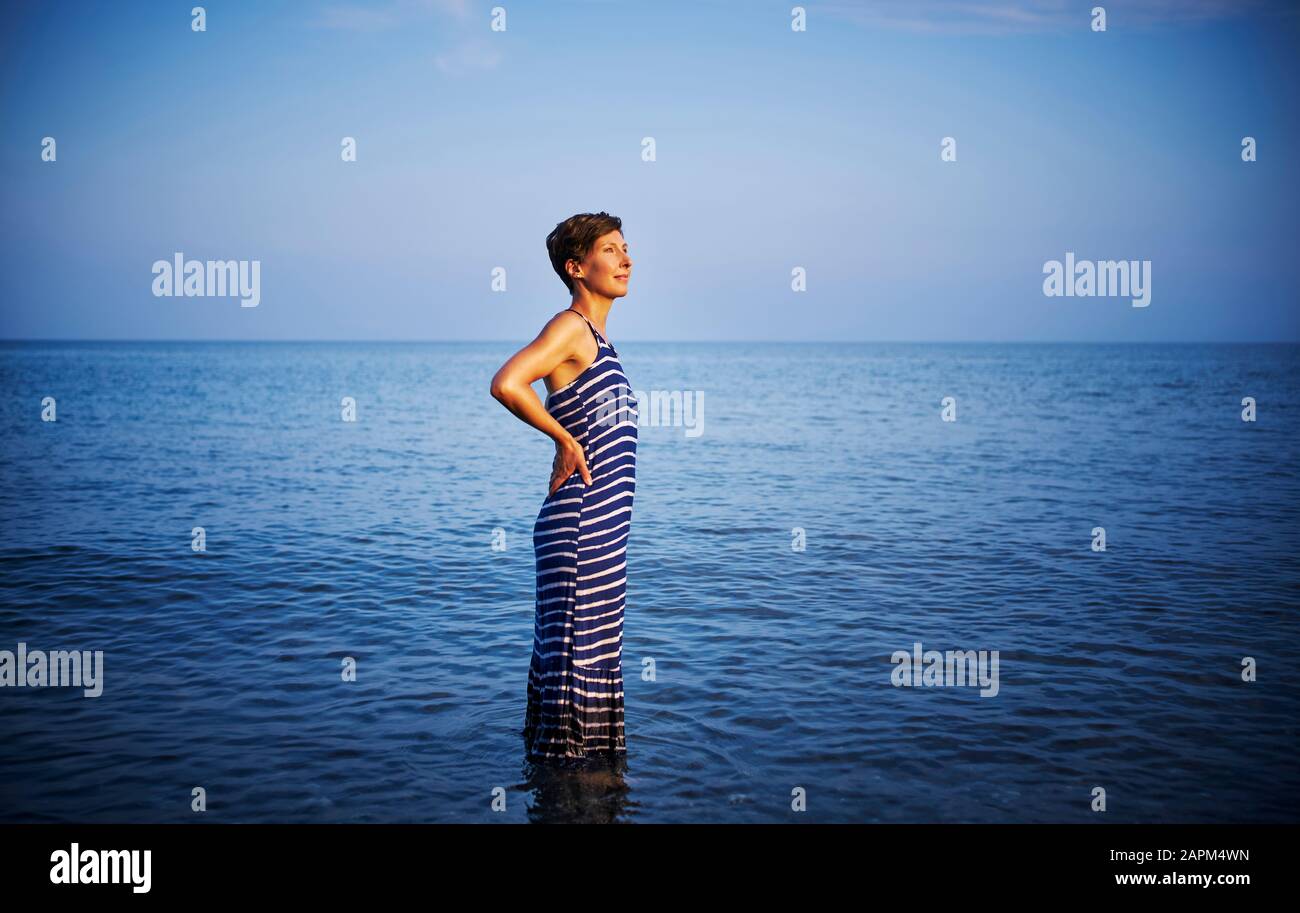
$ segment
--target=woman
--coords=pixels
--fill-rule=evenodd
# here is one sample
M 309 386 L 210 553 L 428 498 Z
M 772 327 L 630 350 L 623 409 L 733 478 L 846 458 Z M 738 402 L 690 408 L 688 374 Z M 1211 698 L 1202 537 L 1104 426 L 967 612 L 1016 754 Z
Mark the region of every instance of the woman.
M 548 492 L 532 532 L 536 564 L 535 635 L 527 685 L 527 705 L 523 734 L 528 755 L 537 758 L 584 758 L 625 754 L 623 682 L 621 668 L 622 626 L 625 601 L 626 551 L 634 498 L 637 433 L 637 407 L 615 348 L 604 338 L 608 315 L 614 300 L 627 294 L 631 263 L 619 218 L 604 213 L 576 215 L 558 224 L 545 240 L 552 265 L 572 295 L 571 307 L 554 315 L 533 341 L 510 358 L 492 378 L 491 394 L 515 415 L 555 440 L 556 452 Z M 530 384 L 543 377 L 549 394 L 544 407 Z

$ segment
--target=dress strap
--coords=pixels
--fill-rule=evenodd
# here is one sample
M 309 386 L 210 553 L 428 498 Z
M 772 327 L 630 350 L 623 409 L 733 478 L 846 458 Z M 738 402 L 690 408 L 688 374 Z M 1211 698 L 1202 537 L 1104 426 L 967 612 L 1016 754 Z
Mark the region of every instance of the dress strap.
M 568 308 L 568 310 L 579 315 L 589 327 L 597 340 L 599 344 L 609 345 L 598 332 L 587 318 L 580 312 L 572 308 Z

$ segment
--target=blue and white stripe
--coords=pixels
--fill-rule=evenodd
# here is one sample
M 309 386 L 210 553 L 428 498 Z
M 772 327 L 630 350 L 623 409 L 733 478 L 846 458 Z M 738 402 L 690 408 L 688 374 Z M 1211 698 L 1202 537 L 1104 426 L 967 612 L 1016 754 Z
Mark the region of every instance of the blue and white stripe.
M 544 501 L 535 524 L 536 590 L 534 648 L 529 669 L 524 737 L 529 755 L 543 757 L 576 757 L 625 752 L 623 683 L 621 661 L 626 572 L 626 551 L 634 499 L 637 432 L 637 404 L 616 352 L 587 321 L 598 347 L 596 359 L 576 379 L 548 395 L 547 409 L 582 445 L 593 484 L 587 486 L 576 472 Z

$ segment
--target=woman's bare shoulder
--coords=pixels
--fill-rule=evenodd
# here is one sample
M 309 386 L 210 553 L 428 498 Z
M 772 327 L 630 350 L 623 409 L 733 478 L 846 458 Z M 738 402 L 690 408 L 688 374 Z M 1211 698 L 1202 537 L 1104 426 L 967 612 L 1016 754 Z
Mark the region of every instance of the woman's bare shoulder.
M 568 340 L 577 339 L 579 331 L 585 331 L 585 320 L 577 312 L 570 309 L 565 309 L 552 316 L 544 326 L 539 334 L 539 338 L 546 337 L 561 340 Z
M 558 324 L 580 328 L 585 326 L 586 322 L 582 316 L 576 311 L 570 308 L 566 308 L 553 315 L 548 321 L 547 326 Z

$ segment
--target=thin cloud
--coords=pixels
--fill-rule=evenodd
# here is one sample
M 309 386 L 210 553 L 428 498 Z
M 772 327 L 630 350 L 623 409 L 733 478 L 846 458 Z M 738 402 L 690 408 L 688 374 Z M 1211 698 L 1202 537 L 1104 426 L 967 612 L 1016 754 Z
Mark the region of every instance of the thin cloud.
M 401 20 L 391 11 L 353 6 L 334 6 L 323 10 L 309 24 L 315 27 L 343 31 L 377 31 L 395 28 Z
M 1274 11 L 1262 0 L 1130 0 L 1120 3 L 1109 3 L 1104 0 L 1009 0 L 985 3 L 955 0 L 878 0 L 869 4 L 836 2 L 808 4 L 810 19 L 820 14 L 867 28 L 941 34 L 991 35 L 1064 31 L 1089 27 L 1092 7 L 1105 7 L 1109 28 L 1121 23 L 1141 27 L 1194 24 L 1265 14 Z
M 434 17 L 449 18 L 461 21 L 469 19 L 473 12 L 473 0 L 392 0 L 385 4 L 334 4 L 323 9 L 309 24 L 318 28 L 360 32 L 389 30 Z

